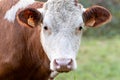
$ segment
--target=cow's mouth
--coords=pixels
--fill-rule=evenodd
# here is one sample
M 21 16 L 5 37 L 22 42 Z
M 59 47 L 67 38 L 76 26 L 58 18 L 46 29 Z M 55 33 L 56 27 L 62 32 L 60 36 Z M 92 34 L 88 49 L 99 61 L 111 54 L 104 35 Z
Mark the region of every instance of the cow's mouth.
M 71 70 L 71 68 L 67 68 L 66 66 L 62 66 L 60 69 L 56 69 L 57 71 L 57 72 L 61 73 L 66 72 L 70 72 Z

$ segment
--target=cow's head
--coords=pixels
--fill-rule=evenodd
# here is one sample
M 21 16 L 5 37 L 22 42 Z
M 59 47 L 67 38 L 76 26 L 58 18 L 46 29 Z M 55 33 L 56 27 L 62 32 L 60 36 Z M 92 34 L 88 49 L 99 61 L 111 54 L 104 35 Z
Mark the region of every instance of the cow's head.
M 80 43 L 83 30 L 86 27 L 96 27 L 108 22 L 109 21 L 111 20 L 111 15 L 108 10 L 100 6 L 93 6 L 89 8 L 86 9 L 82 7 L 83 6 L 77 3 L 77 5 L 74 0 L 47 0 L 49 1 L 45 3 L 42 9 L 36 9 L 28 8 L 22 11 L 18 14 L 17 19 L 22 24 L 29 27 L 36 27 L 37 25 L 41 25 L 41 28 L 40 37 L 42 45 L 50 61 L 50 69 L 54 71 L 63 72 L 67 72 L 71 70 L 76 69 L 77 66 L 76 61 L 76 56 L 80 47 Z

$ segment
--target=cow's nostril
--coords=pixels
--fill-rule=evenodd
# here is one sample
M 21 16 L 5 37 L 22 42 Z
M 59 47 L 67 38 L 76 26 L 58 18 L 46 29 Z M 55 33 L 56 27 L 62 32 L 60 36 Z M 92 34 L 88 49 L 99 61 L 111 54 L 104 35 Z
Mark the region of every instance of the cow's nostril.
M 55 59 L 55 64 L 58 65 L 71 65 L 72 63 L 72 59 Z
M 68 64 L 69 65 L 71 65 L 73 61 L 72 60 L 71 58 Z
M 70 71 L 72 67 L 73 63 L 72 65 L 73 61 L 72 59 L 55 59 L 54 61 L 54 65 L 57 71 L 66 72 L 66 71 Z

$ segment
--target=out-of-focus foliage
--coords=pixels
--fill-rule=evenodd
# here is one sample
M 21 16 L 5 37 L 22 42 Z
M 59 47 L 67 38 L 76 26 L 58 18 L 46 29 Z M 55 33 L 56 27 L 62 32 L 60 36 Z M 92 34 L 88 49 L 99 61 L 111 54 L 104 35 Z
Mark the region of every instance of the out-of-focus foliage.
M 102 26 L 103 27 L 98 28 L 94 28 L 93 30 L 93 28 L 89 28 L 89 30 L 86 30 L 84 33 L 84 35 L 88 37 L 89 36 L 94 36 L 95 37 L 102 36 L 107 37 L 105 36 L 110 37 L 112 37 L 117 35 L 120 34 L 120 0 L 79 0 L 79 1 L 85 8 L 89 7 L 93 5 L 98 5 L 102 6 L 106 8 L 111 12 L 113 17 L 111 22 L 107 24 Z M 44 2 L 48 0 L 37 0 L 40 1 L 44 1 Z

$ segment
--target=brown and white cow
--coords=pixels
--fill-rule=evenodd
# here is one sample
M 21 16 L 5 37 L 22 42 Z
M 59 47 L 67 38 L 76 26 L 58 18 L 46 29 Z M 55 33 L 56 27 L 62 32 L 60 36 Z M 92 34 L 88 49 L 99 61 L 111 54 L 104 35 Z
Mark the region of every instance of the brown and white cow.
M 0 80 L 48 80 L 50 76 L 52 79 L 57 73 L 62 72 L 68 72 L 77 68 L 76 59 L 76 57 L 80 44 L 82 33 L 84 28 L 89 27 L 96 27 L 106 23 L 110 21 L 111 20 L 111 16 L 110 12 L 106 9 L 100 6 L 93 6 L 89 8 L 86 9 L 80 4 L 75 0 L 49 0 L 45 3 L 32 0 L 0 0 Z

